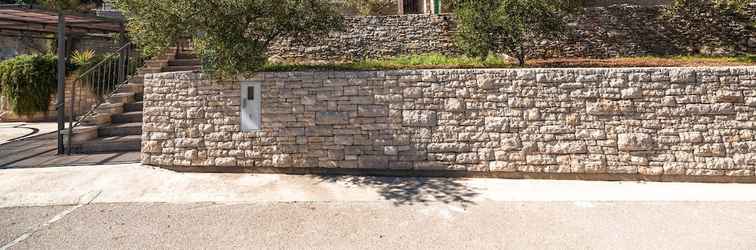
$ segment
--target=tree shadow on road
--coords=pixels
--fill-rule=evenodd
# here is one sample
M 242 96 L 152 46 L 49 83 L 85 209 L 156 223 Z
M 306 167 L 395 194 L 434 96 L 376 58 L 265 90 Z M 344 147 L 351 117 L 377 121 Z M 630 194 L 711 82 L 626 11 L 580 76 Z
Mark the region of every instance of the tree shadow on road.
M 464 184 L 460 179 L 446 178 L 395 177 L 353 176 L 318 176 L 323 182 L 342 183 L 359 186 L 366 186 L 376 188 L 379 194 L 387 200 L 392 201 L 396 206 L 407 205 L 426 204 L 432 202 L 439 202 L 447 204 L 455 203 L 465 207 L 477 204 L 472 200 L 480 194 L 472 188 Z

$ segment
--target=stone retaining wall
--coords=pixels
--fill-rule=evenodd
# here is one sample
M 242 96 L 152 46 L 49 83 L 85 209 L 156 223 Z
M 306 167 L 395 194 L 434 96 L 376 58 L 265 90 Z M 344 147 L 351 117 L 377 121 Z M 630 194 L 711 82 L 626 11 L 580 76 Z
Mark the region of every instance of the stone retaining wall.
M 731 54 L 735 52 L 756 52 L 756 0 L 747 9 L 749 14 L 742 16 L 724 15 L 712 11 L 682 15 L 667 15 L 664 6 L 644 6 L 620 5 L 587 8 L 580 14 L 569 18 L 570 30 L 564 38 L 542 42 L 533 48 L 532 57 L 542 58 L 557 57 L 578 57 L 601 58 L 621 56 L 709 54 Z M 310 62 L 358 61 L 367 58 L 380 58 L 423 53 L 460 54 L 459 50 L 454 43 L 456 26 L 453 15 L 436 16 L 430 15 L 346 17 L 346 29 L 342 32 L 333 32 L 322 38 L 302 40 L 288 38 L 277 41 L 270 48 L 269 54 L 273 61 Z
M 260 169 L 279 169 L 283 172 L 295 172 L 299 169 L 349 170 L 378 172 L 403 171 L 432 173 L 436 171 L 478 174 L 577 174 L 609 179 L 626 175 L 640 177 L 697 176 L 753 179 L 756 155 L 756 67 L 726 68 L 554 69 L 426 70 L 359 72 L 307 72 L 261 73 L 252 80 L 262 83 L 262 129 L 258 132 L 240 132 L 240 82 L 216 82 L 196 73 L 168 73 L 147 75 L 144 106 L 143 163 L 175 168 L 197 167 L 209 171 L 222 167 L 229 171 L 254 171 Z

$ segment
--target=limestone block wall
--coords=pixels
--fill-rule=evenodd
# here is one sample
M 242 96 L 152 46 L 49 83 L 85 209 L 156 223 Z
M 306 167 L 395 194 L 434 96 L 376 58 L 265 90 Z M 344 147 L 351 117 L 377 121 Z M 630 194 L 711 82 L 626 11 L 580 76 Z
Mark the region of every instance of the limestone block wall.
M 726 68 L 544 69 L 407 70 L 401 71 L 260 73 L 252 80 L 262 83 L 262 130 L 255 132 L 240 132 L 240 82 L 218 82 L 197 73 L 168 73 L 148 75 L 146 79 L 144 108 L 143 163 L 174 168 L 198 167 L 210 171 L 222 166 L 226 170 L 250 171 L 271 169 L 289 172 L 301 169 L 373 171 L 420 173 L 462 173 L 492 175 L 576 175 L 610 179 L 620 176 L 653 177 L 713 177 L 731 180 L 742 178 L 753 180 L 756 159 L 756 67 Z
M 331 32 L 326 36 L 315 39 L 304 39 L 285 38 L 277 40 L 268 50 L 272 61 L 307 62 L 357 61 L 369 58 L 382 58 L 394 56 L 429 53 L 457 54 L 458 50 L 454 43 L 452 31 L 454 27 L 450 16 L 420 15 L 396 15 L 392 16 L 345 16 L 345 30 L 341 32 Z
M 668 14 L 665 6 L 647 6 L 653 2 L 664 1 L 634 1 L 644 5 L 613 5 L 602 7 L 589 7 L 576 15 L 568 17 L 569 29 L 562 38 L 540 42 L 532 48 L 529 56 L 539 58 L 564 57 L 578 57 L 601 58 L 624 56 L 710 54 L 717 55 L 756 51 L 756 0 L 747 7 L 745 15 L 722 14 L 713 10 L 698 10 L 694 13 Z M 269 54 L 274 61 L 308 62 L 358 61 L 367 58 L 381 58 L 424 53 L 461 54 L 455 43 L 456 24 L 453 13 L 441 16 L 421 15 L 346 17 L 344 31 L 331 33 L 317 39 L 303 39 L 285 38 L 274 42 L 270 48 Z M 602 5 L 596 0 L 589 5 Z

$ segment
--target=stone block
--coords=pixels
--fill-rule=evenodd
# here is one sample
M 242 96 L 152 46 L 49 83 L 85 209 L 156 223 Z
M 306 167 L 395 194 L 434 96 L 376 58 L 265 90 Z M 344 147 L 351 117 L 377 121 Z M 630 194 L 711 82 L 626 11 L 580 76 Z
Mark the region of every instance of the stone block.
M 359 117 L 386 117 L 388 114 L 386 107 L 382 105 L 359 105 L 358 107 L 358 111 L 357 113 Z
M 305 135 L 309 137 L 314 136 L 324 137 L 327 136 L 333 136 L 334 134 L 334 130 L 332 127 L 328 126 L 317 126 L 315 127 L 309 127 L 305 128 Z
M 459 99 L 455 98 L 450 98 L 445 101 L 445 111 L 456 112 L 460 112 L 465 110 L 465 103 Z
M 377 156 L 360 156 L 358 162 L 358 164 L 359 168 L 366 169 L 388 169 L 389 165 L 389 161 L 387 157 Z
M 353 136 L 345 135 L 343 136 L 335 136 L 334 138 L 334 142 L 336 145 L 340 145 L 349 146 L 354 144 L 354 138 Z
M 423 96 L 423 92 L 422 88 L 417 87 L 413 87 L 411 88 L 407 88 L 403 90 L 403 94 L 405 98 L 422 98 Z
M 716 93 L 716 100 L 717 102 L 726 103 L 743 103 L 744 101 L 744 97 L 742 93 L 743 92 L 738 91 L 724 90 L 718 90 Z
M 642 97 L 642 92 L 640 88 L 626 88 L 621 91 L 621 98 L 626 99 L 637 99 Z
M 470 152 L 471 150 L 471 145 L 467 143 L 432 143 L 427 145 L 427 151 L 431 153 L 455 153 Z
M 142 144 L 142 152 L 145 153 L 153 153 L 157 154 L 158 153 L 162 153 L 162 146 L 160 141 L 143 141 Z
M 508 130 L 509 126 L 509 124 L 506 118 L 502 117 L 486 117 L 484 121 L 484 126 L 485 131 L 492 132 L 503 132 Z
M 725 156 L 726 152 L 726 148 L 725 148 L 724 144 L 715 143 L 713 144 L 708 144 L 697 146 L 695 147 L 694 154 L 695 156 L 704 157 L 720 157 Z
M 745 104 L 748 106 L 752 107 L 756 107 L 756 97 L 748 97 L 746 98 L 745 99 Z
M 632 151 L 647 151 L 655 149 L 655 141 L 651 135 L 643 133 L 629 133 L 627 134 L 618 134 L 618 146 L 619 150 L 627 152 Z
M 505 136 L 501 141 L 501 147 L 498 149 L 505 151 L 517 151 L 521 150 L 523 146 L 521 141 L 519 137 L 516 135 L 512 135 L 514 136 Z
M 576 137 L 577 139 L 590 140 L 604 140 L 608 137 L 606 137 L 606 133 L 604 130 L 596 129 L 581 129 L 576 132 Z
M 570 134 L 575 132 L 574 128 L 570 126 L 560 125 L 553 125 L 549 126 L 544 126 L 540 128 L 540 133 L 545 134 Z
M 602 101 L 590 103 L 587 104 L 587 113 L 593 115 L 620 115 L 635 112 L 635 108 L 632 103 L 632 101 L 616 101 L 602 100 Z
M 553 165 L 557 164 L 557 161 L 556 156 L 550 155 L 528 155 L 526 159 L 527 164 L 530 165 Z
M 562 142 L 543 143 L 543 146 L 540 146 L 540 148 L 544 154 L 556 155 L 575 154 L 583 154 L 587 153 L 587 147 L 585 143 L 581 141 L 566 141 Z
M 403 125 L 409 127 L 432 127 L 437 126 L 437 115 L 435 111 L 421 110 L 408 110 L 402 112 L 403 120 Z
M 348 124 L 349 122 L 349 113 L 343 112 L 317 112 L 315 122 L 319 125 L 335 125 Z
M 282 168 L 293 167 L 293 160 L 290 154 L 276 154 L 271 156 L 273 167 Z
M 516 172 L 517 170 L 517 165 L 513 163 L 504 161 L 494 161 L 489 163 L 489 170 L 493 172 Z
M 216 166 L 221 167 L 235 167 L 237 166 L 237 162 L 235 158 L 223 157 L 225 158 L 217 158 L 215 159 L 213 164 Z
M 469 164 L 478 163 L 479 161 L 479 157 L 477 153 L 463 153 L 456 156 L 456 163 L 461 164 Z
M 680 141 L 684 143 L 693 143 L 695 144 L 704 142 L 704 138 L 702 133 L 698 132 L 683 132 L 685 133 L 680 133 Z

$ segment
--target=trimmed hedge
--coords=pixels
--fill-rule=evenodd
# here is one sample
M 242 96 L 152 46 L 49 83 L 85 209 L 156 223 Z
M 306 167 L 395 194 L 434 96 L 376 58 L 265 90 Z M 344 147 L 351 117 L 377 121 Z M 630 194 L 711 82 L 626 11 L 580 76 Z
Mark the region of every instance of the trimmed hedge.
M 0 62 L 0 94 L 6 98 L 11 107 L 12 111 L 18 114 L 28 114 L 48 111 L 51 96 L 57 91 L 57 56 L 47 54 L 45 55 L 22 55 Z M 67 74 L 75 74 L 76 70 L 86 66 L 68 63 L 66 65 Z
M 56 81 L 56 66 L 57 60 L 55 56 L 49 55 L 22 55 L 14 58 L 3 61 L 0 65 L 0 90 L 2 95 L 6 98 L 10 105 L 13 112 L 20 114 L 27 114 L 48 111 L 51 95 L 56 92 L 57 88 Z

